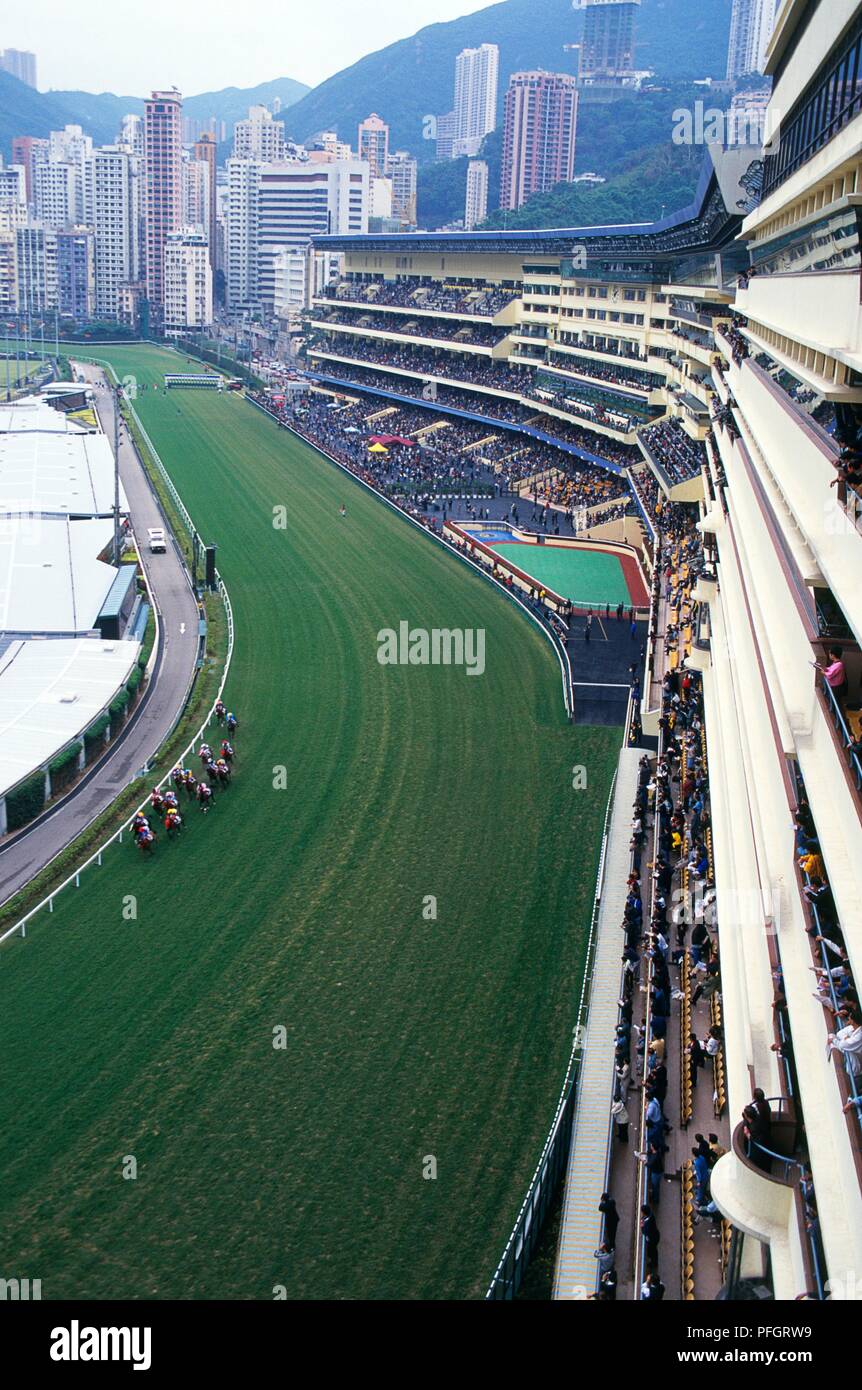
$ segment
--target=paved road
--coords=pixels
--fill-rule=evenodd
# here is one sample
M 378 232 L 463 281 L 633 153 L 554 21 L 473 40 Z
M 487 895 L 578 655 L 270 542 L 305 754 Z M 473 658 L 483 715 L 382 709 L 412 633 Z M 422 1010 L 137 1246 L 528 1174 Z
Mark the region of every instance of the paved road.
M 166 554 L 150 555 L 145 546 L 148 527 L 167 525 L 134 447 L 123 429 L 120 446 L 120 472 L 130 508 L 132 524 L 142 548 L 144 565 L 162 622 L 162 649 L 160 663 L 140 714 L 125 737 L 96 768 L 92 776 L 44 818 L 10 839 L 0 851 L 0 904 L 13 895 L 103 811 L 150 758 L 171 729 L 188 690 L 198 649 L 198 608 L 176 547 L 170 544 Z M 96 402 L 101 423 L 109 440 L 113 441 L 113 396 L 109 390 L 96 390 Z M 103 375 L 97 367 L 79 363 L 78 369 L 92 382 L 103 382 Z

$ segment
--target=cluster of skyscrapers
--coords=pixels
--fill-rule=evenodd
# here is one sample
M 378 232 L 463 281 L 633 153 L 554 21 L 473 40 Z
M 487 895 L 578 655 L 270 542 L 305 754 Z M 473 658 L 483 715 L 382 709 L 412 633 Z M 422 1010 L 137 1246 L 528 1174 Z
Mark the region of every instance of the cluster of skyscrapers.
M 309 247 L 314 235 L 408 228 L 416 224 L 417 161 L 406 151 L 389 149 L 389 127 L 373 112 L 358 128 L 356 149 L 325 131 L 304 147 L 288 140 L 283 124 L 268 107 L 256 106 L 234 126 L 232 151 L 220 169 L 216 134 L 203 128 L 191 142 L 179 92 L 153 91 L 142 113 L 125 116 L 113 145 L 97 147 L 81 127 L 70 125 L 43 138 L 23 135 L 12 140 L 12 163 L 0 167 L 0 312 L 57 315 L 79 321 L 103 319 L 183 337 L 212 323 L 214 278 L 221 271 L 228 310 L 287 317 L 307 305 L 316 282 L 329 270 L 316 264 Z
M 577 119 L 577 81 L 572 75 L 538 71 L 512 73 L 503 104 L 503 158 L 499 205 L 511 209 L 518 208 L 535 192 L 547 190 L 556 183 L 573 178 Z M 477 159 L 485 139 L 498 126 L 499 48 L 494 44 L 484 44 L 476 48 L 463 50 L 456 59 L 453 110 L 435 118 L 437 160 L 469 157 L 464 225 L 469 232 L 487 216 L 488 207 L 489 171 L 487 161 Z
M 390 126 L 375 112 L 359 123 L 355 148 L 332 131 L 322 131 L 303 146 L 287 139 L 284 124 L 266 107 L 256 106 L 235 126 L 233 152 L 227 161 L 223 204 L 226 306 L 231 313 L 258 312 L 288 321 L 309 304 L 316 289 L 330 276 L 332 265 L 311 251 L 311 238 L 328 233 L 364 233 L 370 230 L 399 231 L 416 226 L 417 160 L 406 151 L 390 149 Z
M 219 168 L 219 142 L 227 133 L 215 117 L 208 128 L 185 117 L 178 91 L 153 91 L 142 113 L 125 116 L 113 144 L 99 146 L 76 124 L 42 138 L 24 134 L 12 141 L 12 163 L 0 167 L 0 313 L 52 313 L 79 321 L 105 319 L 181 337 L 212 322 L 215 280 L 222 277 L 224 301 L 229 312 L 287 319 L 307 307 L 332 270 L 310 247 L 322 235 L 405 232 L 417 226 L 417 160 L 408 151 L 392 148 L 390 124 L 374 111 L 359 124 L 355 148 L 327 130 L 301 146 L 288 139 L 278 100 L 271 107 L 255 106 L 234 126 L 232 151 Z M 489 210 L 490 172 L 481 147 L 503 118 L 499 205 L 516 211 L 532 197 L 574 179 L 579 99 L 590 99 L 591 89 L 633 84 L 638 0 L 574 0 L 586 14 L 574 72 L 514 71 L 500 101 L 500 50 L 493 42 L 465 49 L 455 59 L 452 109 L 427 123 L 438 161 L 468 157 L 463 225 L 468 232 L 483 222 Z M 777 0 L 733 0 L 727 73 L 732 82 L 763 68 Z M 0 68 L 35 87 L 36 56 L 8 48 L 0 56 Z
M 191 148 L 183 147 L 181 124 L 182 103 L 178 92 L 153 92 L 142 115 L 126 115 L 113 145 L 96 146 L 80 126 L 70 125 L 43 138 L 23 135 L 12 140 L 12 164 L 0 170 L 0 309 L 7 313 L 56 314 L 79 321 L 106 319 L 137 327 L 144 316 L 165 333 L 179 335 L 211 322 L 216 229 L 215 222 L 216 145 L 213 136 L 204 136 Z

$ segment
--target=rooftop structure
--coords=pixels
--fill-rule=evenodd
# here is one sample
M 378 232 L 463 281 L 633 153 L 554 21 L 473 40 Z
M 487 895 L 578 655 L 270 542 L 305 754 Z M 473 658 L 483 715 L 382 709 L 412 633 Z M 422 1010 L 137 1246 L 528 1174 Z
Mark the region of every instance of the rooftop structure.
M 50 404 L 41 396 L 30 396 L 11 406 L 0 406 L 0 513 L 43 513 L 82 519 L 112 516 L 114 504 L 114 458 L 109 441 L 100 431 L 89 428 Z M 42 395 L 61 401 L 70 393 L 72 401 L 83 395 L 80 384 L 52 383 Z M 120 511 L 125 515 L 129 510 L 124 490 L 120 482 Z
M 0 514 L 36 511 L 75 518 L 107 517 L 112 515 L 114 504 L 114 463 L 110 442 L 100 433 L 31 431 L 15 433 L 3 432 L 0 420 Z M 120 511 L 124 516 L 129 511 L 122 482 L 120 488 Z
M 72 520 L 67 516 L 49 516 L 41 512 L 15 519 L 15 524 L 0 529 L 0 634 L 9 635 L 79 636 L 92 632 L 117 573 L 113 566 L 98 557 L 109 552 L 113 537 L 113 522 L 105 519 Z
M 580 55 L 580 78 L 585 84 L 619 85 L 634 76 L 635 65 L 634 60 L 637 11 L 641 0 L 573 0 L 573 8 L 585 11 L 583 40 Z
M 47 641 L 12 641 L 0 656 L 0 797 L 80 735 L 111 701 L 130 674 L 140 651 L 138 642 L 125 641 L 109 642 L 88 638 Z

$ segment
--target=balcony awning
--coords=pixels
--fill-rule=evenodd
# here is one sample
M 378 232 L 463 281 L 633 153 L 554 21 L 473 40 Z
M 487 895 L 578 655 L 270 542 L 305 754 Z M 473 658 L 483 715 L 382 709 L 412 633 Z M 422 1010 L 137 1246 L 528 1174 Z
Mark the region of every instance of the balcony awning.
M 687 392 L 682 392 L 679 399 L 682 404 L 693 413 L 697 415 L 706 416 L 710 415 L 708 407 L 692 394 Z

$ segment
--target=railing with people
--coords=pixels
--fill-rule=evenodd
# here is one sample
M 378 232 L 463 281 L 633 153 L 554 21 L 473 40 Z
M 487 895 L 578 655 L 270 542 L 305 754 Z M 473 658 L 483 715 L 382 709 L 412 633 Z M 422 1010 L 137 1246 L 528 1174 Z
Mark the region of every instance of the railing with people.
M 515 1298 L 521 1286 L 526 1270 L 538 1244 L 557 1195 L 568 1161 L 573 1121 L 578 1099 L 581 1054 L 589 1005 L 596 946 L 598 917 L 602 898 L 609 823 L 616 782 L 614 776 L 607 801 L 594 900 L 586 951 L 586 959 L 571 1052 L 553 1122 L 514 1226 L 486 1294 L 486 1301 L 508 1301 Z
M 646 1152 L 648 1131 L 647 1112 L 649 1097 L 647 1084 L 651 1057 L 650 1046 L 653 1028 L 652 1001 L 655 972 L 654 955 L 645 951 L 646 975 L 643 1023 L 640 1037 L 643 1041 L 640 1082 L 641 1088 L 638 1131 L 642 1152 Z M 639 1300 L 648 1264 L 648 1247 L 646 1237 L 641 1235 L 636 1242 L 633 1287 L 633 1297 Z M 635 1210 L 639 1213 L 643 1207 L 649 1205 L 649 1176 L 646 1164 L 641 1164 L 638 1170 Z M 660 844 L 663 814 L 657 773 L 653 832 L 655 849 Z M 650 875 L 650 889 L 648 921 L 651 929 L 656 917 L 658 892 L 656 874 Z M 661 766 L 665 751 L 664 730 L 660 728 L 657 757 L 657 768 Z M 634 1056 L 637 1062 L 637 1048 Z
M 849 770 L 855 784 L 857 792 L 862 796 L 862 738 L 856 738 L 848 725 L 845 713 L 833 689 L 824 677 L 817 683 L 824 699 L 828 713 L 844 750 Z
M 614 1082 L 612 1086 L 607 1131 L 607 1144 L 603 1188 L 604 1192 L 610 1192 L 614 1155 L 614 1107 L 619 1103 L 625 1108 L 630 1082 L 630 1065 L 626 1059 L 621 1067 L 615 1056 Z M 634 995 L 635 976 L 629 962 L 625 958 L 620 974 L 619 1000 L 617 1018 L 617 1046 L 621 1033 L 627 1026 L 625 1016 L 626 1006 L 631 1007 L 631 1001 Z M 639 837 L 633 839 L 630 849 L 629 866 L 629 882 L 639 881 L 642 852 L 642 845 Z M 608 1234 L 607 1217 L 603 1214 L 600 1226 L 600 1244 L 605 1244 Z M 597 1296 L 601 1292 L 602 1278 L 601 1266 L 597 1266 L 594 1292 Z M 630 715 L 634 702 L 630 700 Z M 627 1111 L 625 1117 L 627 1124 Z
M 821 1301 L 827 1297 L 828 1270 L 808 1160 L 797 1151 L 801 1139 L 795 1097 L 782 1095 L 765 1098 L 763 1102 L 769 1109 L 772 1125 L 787 1133 L 795 1151 L 788 1153 L 754 1138 L 747 1130 L 744 1122 L 739 1123 L 733 1137 L 734 1149 L 742 1154 L 749 1163 L 772 1181 L 794 1189 L 801 1245 L 810 1291 Z
M 809 935 L 820 1000 L 833 1022 L 839 1018 L 846 1001 L 839 992 L 835 961 L 845 966 L 847 977 L 852 987 L 853 980 L 843 936 L 829 885 L 807 871 L 800 856 L 797 860 L 802 888 L 803 909 L 810 922 Z M 836 1071 L 842 1105 L 847 1114 L 858 1175 L 862 1174 L 862 1069 L 858 1073 L 846 1064 Z M 799 855 L 799 843 L 794 847 Z M 837 934 L 839 941 L 833 939 Z

